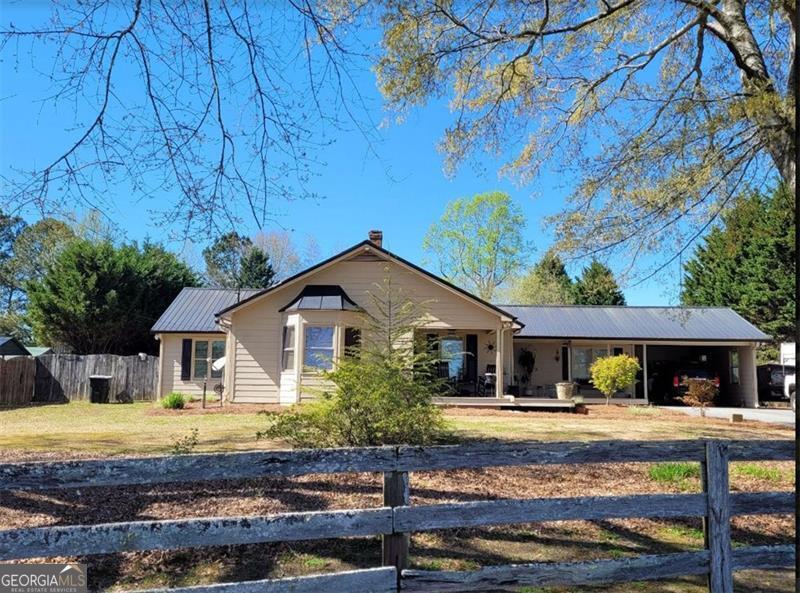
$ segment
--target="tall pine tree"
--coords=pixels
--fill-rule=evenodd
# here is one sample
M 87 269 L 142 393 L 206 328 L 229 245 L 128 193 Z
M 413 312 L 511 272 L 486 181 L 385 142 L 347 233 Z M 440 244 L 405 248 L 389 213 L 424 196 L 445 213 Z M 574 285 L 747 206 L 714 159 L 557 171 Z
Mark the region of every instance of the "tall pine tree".
M 618 285 L 611 269 L 594 259 L 588 267 L 584 268 L 581 275 L 575 282 L 573 286 L 574 303 L 580 305 L 626 305 L 625 298 Z
M 753 194 L 743 198 L 723 217 L 722 224 L 711 231 L 685 266 L 684 284 L 681 299 L 685 305 L 730 306 L 746 319 L 774 338 L 776 342 L 793 341 L 796 333 L 796 304 L 795 299 L 796 253 L 794 211 L 796 197 L 786 189 L 780 186 L 771 195 Z
M 258 288 L 269 288 L 274 282 L 275 273 L 269 261 L 269 257 L 263 250 L 258 247 L 251 247 L 241 259 L 239 275 L 239 287 Z

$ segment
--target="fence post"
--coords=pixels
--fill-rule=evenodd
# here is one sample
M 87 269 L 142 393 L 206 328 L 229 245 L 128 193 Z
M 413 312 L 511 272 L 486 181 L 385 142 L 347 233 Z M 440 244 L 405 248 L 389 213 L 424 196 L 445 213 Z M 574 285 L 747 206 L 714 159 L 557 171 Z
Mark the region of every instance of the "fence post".
M 710 554 L 709 589 L 711 593 L 733 593 L 732 553 L 730 519 L 729 492 L 729 460 L 727 444 L 717 441 L 707 441 L 705 448 L 705 488 L 708 498 L 707 521 L 707 537 Z
M 404 533 L 394 533 L 382 536 L 382 562 L 384 566 L 393 566 L 397 569 L 398 585 L 401 573 L 408 566 L 409 546 L 409 535 Z M 410 502 L 409 481 L 408 471 L 391 471 L 383 473 L 383 505 L 389 507 L 408 506 Z

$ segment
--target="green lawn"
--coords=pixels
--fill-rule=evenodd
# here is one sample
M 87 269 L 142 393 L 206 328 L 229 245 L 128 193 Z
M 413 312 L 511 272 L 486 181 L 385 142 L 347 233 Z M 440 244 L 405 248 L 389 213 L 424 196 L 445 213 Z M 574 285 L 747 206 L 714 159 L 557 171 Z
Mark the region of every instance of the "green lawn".
M 37 406 L 0 410 L 0 449 L 25 452 L 72 453 L 104 455 L 168 453 L 173 449 L 176 441 L 188 438 L 197 428 L 197 451 L 227 451 L 257 448 L 286 448 L 284 443 L 255 440 L 255 434 L 266 423 L 253 407 L 230 407 L 220 411 L 211 408 L 204 413 L 193 410 L 163 410 L 155 403 L 113 404 L 104 405 L 76 402 L 63 405 Z M 710 437 L 737 439 L 766 438 L 794 438 L 791 428 L 762 424 L 731 424 L 721 420 L 701 419 L 655 410 L 645 414 L 632 408 L 593 406 L 588 415 L 544 412 L 446 411 L 448 422 L 458 437 L 468 439 L 537 440 L 590 440 L 603 439 L 662 440 Z
M 226 451 L 259 447 L 270 447 L 270 443 L 256 441 L 255 434 L 264 425 L 264 418 L 255 413 L 219 413 L 193 414 L 188 412 L 163 410 L 152 403 L 116 404 L 99 405 L 81 402 L 62 405 L 37 406 L 0 411 L 0 449 L 12 449 L 25 451 L 93 453 L 103 455 L 132 454 L 152 454 L 168 452 L 173 448 L 175 441 L 187 437 L 195 427 L 198 433 L 197 451 Z

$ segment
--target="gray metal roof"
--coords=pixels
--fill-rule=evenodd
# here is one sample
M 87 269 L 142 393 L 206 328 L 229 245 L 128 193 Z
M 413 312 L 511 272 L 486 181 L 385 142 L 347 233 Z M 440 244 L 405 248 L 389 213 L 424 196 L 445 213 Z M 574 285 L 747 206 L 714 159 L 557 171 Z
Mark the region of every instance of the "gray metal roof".
M 517 336 L 526 337 L 577 339 L 610 338 L 619 339 L 709 341 L 767 341 L 769 337 L 729 308 L 705 307 L 641 307 L 619 306 L 536 306 L 500 305 L 503 309 L 516 316 L 525 326 Z
M 216 322 L 215 313 L 261 291 L 254 289 L 199 288 L 184 288 L 173 301 L 150 330 L 155 333 L 165 332 L 216 332 L 220 330 Z

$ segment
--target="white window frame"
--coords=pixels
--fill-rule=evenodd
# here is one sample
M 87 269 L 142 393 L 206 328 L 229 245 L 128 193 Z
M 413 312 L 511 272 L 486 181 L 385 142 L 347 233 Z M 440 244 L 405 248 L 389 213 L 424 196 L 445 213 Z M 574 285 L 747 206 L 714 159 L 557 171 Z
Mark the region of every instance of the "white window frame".
M 329 371 L 334 369 L 339 355 L 340 328 L 340 324 L 333 322 L 328 323 L 322 322 L 313 322 L 315 323 L 304 322 L 302 325 L 302 338 L 301 357 L 303 359 L 299 361 L 299 367 L 303 375 L 312 376 L 324 371 Z M 308 368 L 306 364 L 306 334 L 307 330 L 312 328 L 331 328 L 333 332 L 331 342 L 331 367 L 326 369 Z
M 280 355 L 280 364 L 281 372 L 291 373 L 296 370 L 298 362 L 298 350 L 297 346 L 298 338 L 298 329 L 296 324 L 292 323 L 289 323 L 283 326 L 281 337 L 282 337 L 282 341 Z M 287 350 L 293 352 L 293 363 L 289 368 L 285 364 L 285 358 Z M 286 336 L 290 329 L 293 333 L 291 343 L 287 345 Z
M 220 371 L 220 377 L 213 377 L 211 367 L 214 361 L 213 356 L 213 342 L 221 342 L 223 345 L 223 358 L 227 353 L 227 344 L 225 339 L 209 338 L 199 338 L 197 339 L 192 339 L 191 377 L 191 381 L 208 381 L 217 379 L 222 380 L 224 377 L 224 371 Z M 207 354 L 205 359 L 206 363 L 206 372 L 205 376 L 197 376 L 196 371 L 196 360 L 202 360 L 196 356 L 196 344 L 204 341 L 207 345 Z

